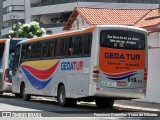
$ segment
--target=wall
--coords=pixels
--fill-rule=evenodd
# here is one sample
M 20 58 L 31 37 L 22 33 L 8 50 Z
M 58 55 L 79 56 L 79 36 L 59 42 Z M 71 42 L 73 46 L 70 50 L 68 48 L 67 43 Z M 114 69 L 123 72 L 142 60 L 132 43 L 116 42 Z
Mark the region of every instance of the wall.
M 160 103 L 160 48 L 156 48 L 152 49 L 149 49 L 148 56 L 148 76 L 147 89 L 147 93 L 145 98 L 143 99 L 138 99 L 138 101 L 152 102 L 159 103 Z
M 87 20 L 82 19 L 84 18 L 80 16 L 82 15 L 78 15 L 77 18 L 78 19 L 74 21 L 71 27 L 71 30 L 75 30 L 89 27 L 91 26 L 85 21 Z
M 156 32 L 154 33 L 150 33 L 148 37 L 148 46 L 151 47 L 160 47 L 160 36 L 159 35 L 160 33 Z

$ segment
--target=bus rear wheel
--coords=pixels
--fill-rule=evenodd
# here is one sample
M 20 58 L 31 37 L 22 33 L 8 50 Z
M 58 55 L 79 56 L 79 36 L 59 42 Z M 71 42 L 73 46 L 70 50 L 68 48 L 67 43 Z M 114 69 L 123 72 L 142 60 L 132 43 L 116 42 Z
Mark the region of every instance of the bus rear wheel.
M 76 105 L 77 102 L 76 99 L 66 98 L 66 94 L 64 85 L 60 86 L 60 87 L 58 91 L 58 98 L 57 99 L 60 106 L 64 107 L 69 106 L 67 107 L 72 107 Z
M 104 98 L 96 98 L 95 101 L 97 107 L 100 108 L 112 108 L 114 104 L 114 99 Z
M 27 85 L 23 84 L 22 89 L 22 94 L 23 98 L 25 101 L 29 101 L 31 97 L 31 95 L 27 94 L 26 91 L 26 86 Z

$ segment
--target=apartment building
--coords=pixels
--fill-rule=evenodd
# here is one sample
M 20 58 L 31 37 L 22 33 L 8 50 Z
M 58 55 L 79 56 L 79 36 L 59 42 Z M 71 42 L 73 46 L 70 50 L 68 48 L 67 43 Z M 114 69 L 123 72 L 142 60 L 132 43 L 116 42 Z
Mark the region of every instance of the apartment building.
M 2 5 L 2 1 L 4 0 L 0 0 L 0 16 L 3 16 L 3 11 L 2 13 L 3 10 Z M 4 18 L 0 17 L 0 31 L 2 29 L 3 23 L 3 19 Z M 0 33 L 0 39 L 1 37 L 1 31 Z
M 3 7 L 1 8 L 3 8 L 2 13 L 3 11 L 3 26 L 1 31 L 1 35 L 3 36 L 7 35 L 12 28 L 12 26 L 15 22 L 19 21 L 17 22 L 25 23 L 25 13 L 24 0 L 3 0 L 3 4 L 2 2 Z
M 95 7 L 114 8 L 119 8 L 148 9 L 158 8 L 158 3 L 160 3 L 160 0 L 3 0 L 3 21 L 4 25 L 2 30 L 1 31 L 2 35 L 6 35 L 12 28 L 12 24 L 17 20 L 20 22 L 25 23 L 23 22 L 28 23 L 32 21 L 36 21 L 39 22 L 41 27 L 44 27 L 48 34 L 60 32 L 62 32 L 63 26 L 64 26 L 75 7 Z

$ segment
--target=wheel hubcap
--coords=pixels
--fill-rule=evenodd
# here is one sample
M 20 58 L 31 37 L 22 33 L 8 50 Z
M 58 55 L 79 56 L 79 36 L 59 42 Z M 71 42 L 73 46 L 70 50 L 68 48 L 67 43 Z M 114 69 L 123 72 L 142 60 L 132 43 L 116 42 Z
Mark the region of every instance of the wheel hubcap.
M 65 93 L 63 92 L 61 92 L 60 96 L 60 100 L 63 104 L 64 101 Z

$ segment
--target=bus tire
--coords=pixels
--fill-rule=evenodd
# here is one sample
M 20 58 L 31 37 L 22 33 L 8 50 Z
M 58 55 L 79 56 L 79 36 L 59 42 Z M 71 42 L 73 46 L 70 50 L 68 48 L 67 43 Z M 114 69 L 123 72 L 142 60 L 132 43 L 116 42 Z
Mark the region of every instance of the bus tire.
M 22 94 L 23 98 L 25 101 L 29 101 L 31 97 L 31 95 L 26 93 L 26 86 L 27 85 L 23 84 L 22 89 Z
M 66 94 L 64 85 L 61 85 L 58 91 L 58 95 L 57 99 L 60 106 L 64 107 L 68 107 L 66 106 L 70 107 L 74 107 L 76 105 L 77 101 L 76 99 L 66 98 Z
M 17 98 L 21 98 L 22 97 L 20 93 L 15 93 L 15 97 Z
M 114 103 L 114 99 L 104 98 L 99 98 L 95 99 L 96 106 L 99 108 L 107 108 L 111 109 L 113 107 Z

